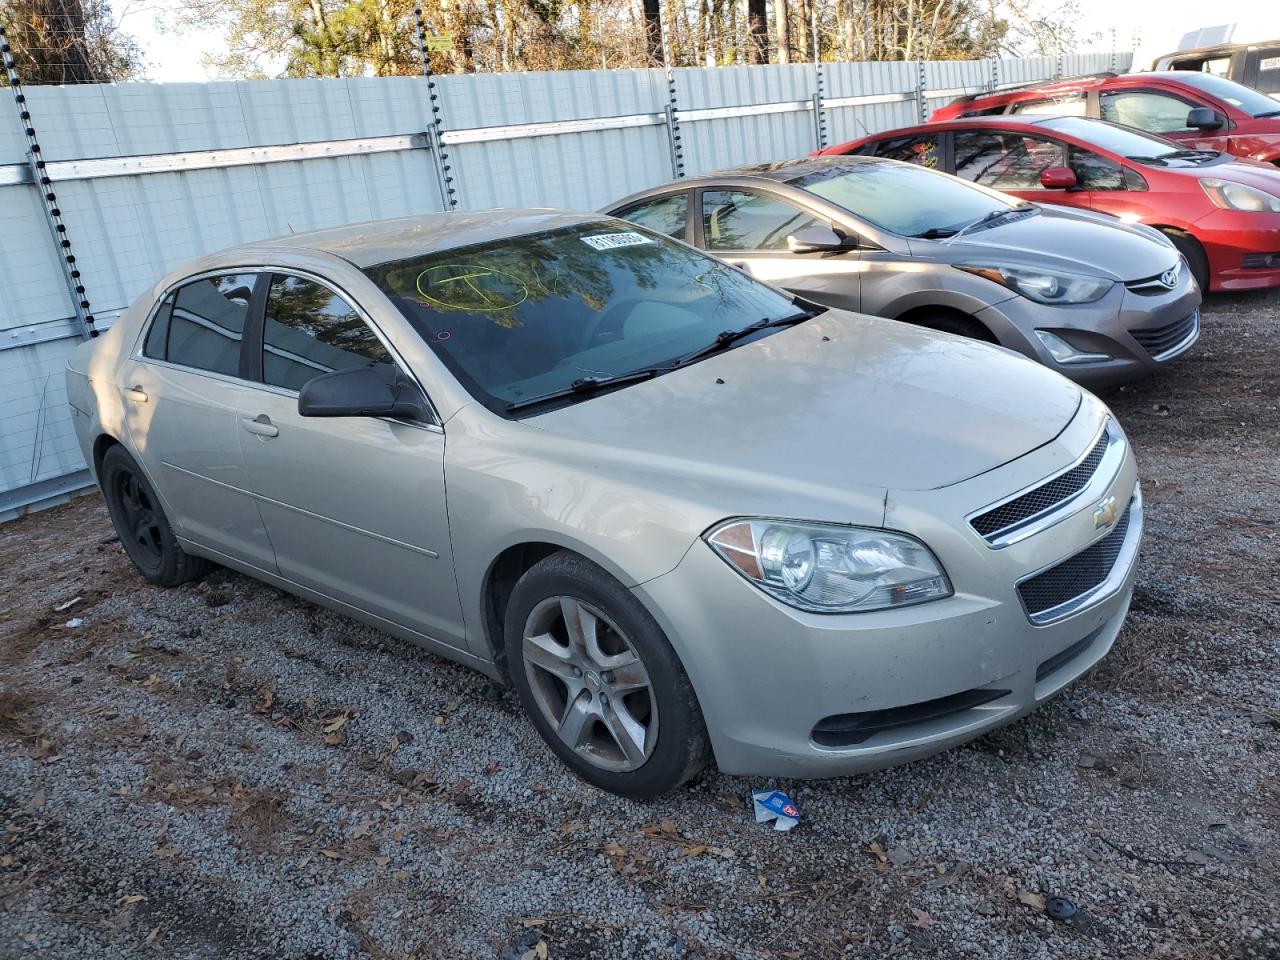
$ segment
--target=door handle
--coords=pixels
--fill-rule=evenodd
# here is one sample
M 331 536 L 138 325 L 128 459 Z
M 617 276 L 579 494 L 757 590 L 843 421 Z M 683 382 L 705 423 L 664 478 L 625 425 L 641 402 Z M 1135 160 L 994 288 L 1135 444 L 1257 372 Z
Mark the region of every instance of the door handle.
M 245 417 L 241 417 L 241 425 L 246 431 L 259 436 L 269 438 L 278 436 L 279 431 L 266 414 L 261 414 L 252 419 Z
M 148 400 L 148 396 L 141 386 L 137 385 L 127 388 L 123 391 L 126 398 L 131 401 L 137 403 L 146 403 Z

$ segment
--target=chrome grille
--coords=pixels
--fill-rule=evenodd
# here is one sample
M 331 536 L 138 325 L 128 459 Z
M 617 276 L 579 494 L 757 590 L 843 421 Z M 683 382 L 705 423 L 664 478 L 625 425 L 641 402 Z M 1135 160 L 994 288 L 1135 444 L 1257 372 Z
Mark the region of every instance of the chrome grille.
M 1034 618 L 1074 599 L 1101 585 L 1110 574 L 1123 547 L 1130 521 L 1131 507 L 1125 511 L 1111 532 L 1084 550 L 1053 567 L 1023 581 L 1017 587 L 1028 616 Z
M 1200 319 L 1199 310 L 1195 310 L 1188 316 L 1163 326 L 1129 331 L 1135 340 L 1153 357 L 1158 358 L 1179 345 L 1195 331 Z
M 971 519 L 971 526 L 989 542 L 1005 530 L 1049 510 L 1078 493 L 1088 484 L 1101 463 L 1110 442 L 1109 428 L 1102 435 L 1086 457 L 1079 464 L 1042 485 Z

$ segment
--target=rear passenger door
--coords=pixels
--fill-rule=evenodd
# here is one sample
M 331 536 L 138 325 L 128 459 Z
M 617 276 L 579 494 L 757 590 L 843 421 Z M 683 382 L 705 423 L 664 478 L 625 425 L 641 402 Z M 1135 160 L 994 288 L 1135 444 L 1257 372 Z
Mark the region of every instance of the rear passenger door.
M 369 417 L 305 418 L 298 413 L 298 394 L 305 383 L 322 373 L 356 367 L 381 367 L 390 375 L 410 375 L 361 311 L 340 292 L 318 277 L 276 272 L 263 290 L 264 313 L 248 332 L 250 367 L 255 382 L 240 395 L 237 410 L 238 437 L 252 490 L 268 530 L 281 575 L 302 586 L 449 645 L 464 646 L 461 611 L 454 574 L 445 502 L 443 430 L 435 423 Z
M 767 193 L 744 189 L 706 189 L 699 192 L 700 226 L 698 242 L 705 250 L 740 267 L 759 279 L 775 284 L 829 306 L 856 311 L 860 309 L 860 251 L 854 248 L 836 253 L 791 253 L 786 237 L 805 227 L 822 226 L 845 232 L 843 228 L 791 202 Z
M 160 497 L 178 537 L 270 572 L 275 569 L 273 552 L 248 486 L 238 435 L 237 412 L 247 386 L 240 348 L 251 312 L 263 290 L 255 272 L 235 270 L 190 278 L 171 290 L 154 313 L 140 344 L 122 369 L 123 404 L 130 441 Z

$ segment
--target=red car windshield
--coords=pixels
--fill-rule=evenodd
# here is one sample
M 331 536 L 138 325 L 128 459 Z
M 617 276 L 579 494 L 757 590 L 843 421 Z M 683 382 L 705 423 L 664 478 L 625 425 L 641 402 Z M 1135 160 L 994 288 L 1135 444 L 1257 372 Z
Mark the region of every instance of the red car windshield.
M 1280 116 L 1280 104 L 1274 99 L 1256 90 L 1225 78 L 1211 74 L 1188 71 L 1183 71 L 1177 80 L 1202 91 L 1254 117 Z
M 1039 125 L 1052 131 L 1077 138 L 1093 146 L 1138 162 L 1163 166 L 1202 166 L 1221 157 L 1216 150 L 1190 150 L 1171 140 L 1131 128 L 1105 121 L 1071 117 L 1049 119 Z

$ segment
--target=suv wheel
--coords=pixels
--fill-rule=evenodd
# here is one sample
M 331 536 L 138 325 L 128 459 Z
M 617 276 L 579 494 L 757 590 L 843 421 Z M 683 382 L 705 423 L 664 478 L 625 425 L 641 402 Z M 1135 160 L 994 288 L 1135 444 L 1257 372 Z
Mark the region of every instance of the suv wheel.
M 510 598 L 505 619 L 505 646 L 511 678 L 526 712 L 547 744 L 577 775 L 601 789 L 636 799 L 648 799 L 670 791 L 693 777 L 705 764 L 710 752 L 701 713 L 689 680 L 660 627 L 634 595 L 595 564 L 575 554 L 563 551 L 542 560 L 520 578 Z

